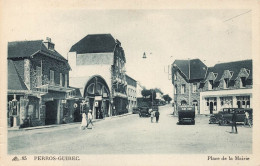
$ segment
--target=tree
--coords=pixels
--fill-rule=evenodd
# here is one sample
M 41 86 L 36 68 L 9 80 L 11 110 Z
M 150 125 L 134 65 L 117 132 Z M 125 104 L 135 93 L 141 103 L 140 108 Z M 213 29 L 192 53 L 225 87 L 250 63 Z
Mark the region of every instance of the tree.
M 154 101 L 156 98 L 156 93 L 154 89 L 150 89 L 150 90 L 143 89 L 141 92 L 141 93 L 144 98 L 150 98 L 152 101 L 152 96 Z
M 146 98 L 151 95 L 151 91 L 149 90 L 143 89 L 141 92 L 142 96 L 145 98 Z
M 168 103 L 171 103 L 169 102 L 173 99 L 167 94 L 165 95 L 163 95 L 163 99 Z

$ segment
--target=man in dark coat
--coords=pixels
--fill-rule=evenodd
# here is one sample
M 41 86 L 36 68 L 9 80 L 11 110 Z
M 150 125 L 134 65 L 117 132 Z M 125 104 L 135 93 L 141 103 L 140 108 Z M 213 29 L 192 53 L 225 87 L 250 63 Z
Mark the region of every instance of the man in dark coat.
M 159 120 L 159 116 L 160 114 L 158 110 L 155 112 L 156 122 L 157 124 Z
M 234 126 L 236 131 L 235 133 L 237 134 L 238 133 L 237 130 L 236 122 L 237 120 L 237 114 L 235 110 L 232 116 L 232 133 L 234 133 Z

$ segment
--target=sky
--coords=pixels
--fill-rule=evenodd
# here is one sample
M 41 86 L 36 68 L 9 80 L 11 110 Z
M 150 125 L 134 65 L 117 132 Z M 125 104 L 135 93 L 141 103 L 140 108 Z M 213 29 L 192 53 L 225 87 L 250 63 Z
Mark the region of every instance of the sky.
M 26 10 L 23 7 L 15 6 L 8 11 L 8 21 L 4 20 L 6 31 L 6 37 L 8 41 L 38 40 L 50 37 L 55 44 L 55 49 L 66 58 L 71 46 L 89 34 L 97 34 L 110 33 L 114 38 L 119 40 L 125 52 L 126 60 L 126 73 L 147 88 L 160 88 L 164 94 L 168 94 L 172 97 L 173 89 L 171 82 L 171 76 L 167 68 L 177 59 L 191 59 L 198 58 L 208 66 L 212 66 L 217 63 L 249 59 L 252 59 L 251 51 L 252 43 L 252 26 L 251 13 L 249 9 L 224 10 L 218 9 L 214 10 L 172 9 L 149 10 L 144 9 L 138 10 L 109 10 L 77 9 L 41 9 L 41 8 Z M 145 51 L 147 58 L 142 58 Z

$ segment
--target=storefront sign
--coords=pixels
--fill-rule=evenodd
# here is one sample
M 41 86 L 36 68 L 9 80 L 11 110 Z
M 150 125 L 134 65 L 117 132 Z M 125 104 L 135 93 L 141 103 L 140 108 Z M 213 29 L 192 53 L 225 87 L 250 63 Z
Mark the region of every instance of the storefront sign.
M 52 98 L 43 98 L 43 101 L 51 101 L 55 100 L 51 97 Z
M 108 97 L 107 93 L 103 93 L 103 97 Z
M 100 101 L 98 100 L 102 100 L 102 96 L 95 96 L 95 100 Z

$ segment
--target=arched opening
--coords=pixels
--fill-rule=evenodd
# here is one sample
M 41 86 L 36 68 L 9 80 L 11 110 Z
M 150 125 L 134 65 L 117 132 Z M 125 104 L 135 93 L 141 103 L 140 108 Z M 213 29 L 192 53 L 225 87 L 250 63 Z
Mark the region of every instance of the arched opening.
M 181 105 L 187 105 L 187 102 L 184 100 L 182 100 L 181 103 Z
M 93 109 L 93 117 L 96 119 L 102 119 L 102 118 L 110 116 L 109 109 L 110 102 L 109 99 L 110 93 L 109 88 L 105 80 L 100 76 L 93 76 L 87 83 L 85 87 L 84 93 L 84 97 L 88 102 L 89 100 L 89 107 L 92 111 Z

